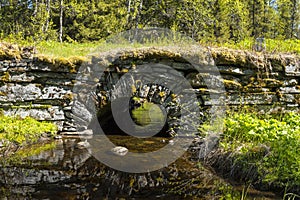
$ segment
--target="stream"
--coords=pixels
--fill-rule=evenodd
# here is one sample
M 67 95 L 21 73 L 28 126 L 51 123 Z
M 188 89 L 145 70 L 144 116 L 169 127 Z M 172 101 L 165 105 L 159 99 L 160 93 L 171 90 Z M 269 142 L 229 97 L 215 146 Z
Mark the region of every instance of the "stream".
M 76 144 L 82 140 L 77 137 L 71 137 L 69 136 L 52 142 L 53 148 L 46 150 L 18 159 L 11 163 L 2 162 L 2 166 L 0 170 L 0 199 L 64 199 L 68 200 L 75 199 L 223 199 L 241 199 L 241 194 L 245 187 L 240 185 L 233 186 L 218 176 L 194 158 L 193 152 L 187 152 L 173 163 L 162 169 L 153 172 L 136 174 L 118 171 L 108 167 L 101 163 L 91 155 L 91 149 L 87 148 L 77 148 Z M 155 137 L 144 139 L 139 139 L 129 136 L 110 135 L 109 138 L 113 143 L 120 146 L 124 146 L 130 150 L 149 152 L 163 147 L 169 140 L 165 138 Z M 263 192 L 248 188 L 247 191 L 247 199 L 280 199 L 272 193 L 268 192 Z M 93 140 L 92 136 L 85 138 L 89 141 Z

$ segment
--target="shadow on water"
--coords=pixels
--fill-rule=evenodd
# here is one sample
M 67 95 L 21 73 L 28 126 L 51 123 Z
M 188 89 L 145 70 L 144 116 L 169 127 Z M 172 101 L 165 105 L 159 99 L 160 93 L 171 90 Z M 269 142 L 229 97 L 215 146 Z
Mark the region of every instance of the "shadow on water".
M 0 170 L 0 195 L 1 199 L 171 199 L 219 199 L 228 195 L 235 199 L 240 199 L 241 187 L 232 188 L 232 186 L 221 179 L 205 168 L 198 162 L 192 160 L 192 153 L 187 152 L 175 162 L 168 166 L 160 170 L 149 173 L 137 174 L 126 173 L 114 170 L 102 164 L 91 155 L 90 149 L 82 148 L 76 148 L 76 144 L 82 140 L 70 137 L 55 141 L 55 148 L 40 152 L 36 155 L 32 155 L 19 161 L 15 164 L 3 165 Z M 168 141 L 166 138 L 154 137 L 146 139 L 138 139 L 134 137 L 113 135 L 115 136 L 108 136 L 111 141 L 117 145 L 126 146 L 128 149 L 140 152 L 149 152 L 163 147 Z M 251 199 L 276 199 L 274 195 L 270 193 L 263 193 L 253 190 L 248 190 L 248 197 Z

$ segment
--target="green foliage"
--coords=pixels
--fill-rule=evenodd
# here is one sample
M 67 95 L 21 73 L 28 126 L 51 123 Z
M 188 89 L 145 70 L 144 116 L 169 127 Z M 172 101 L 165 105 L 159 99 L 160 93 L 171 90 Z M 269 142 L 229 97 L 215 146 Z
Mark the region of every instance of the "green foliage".
M 40 138 L 42 134 L 47 133 L 54 134 L 57 132 L 57 128 L 54 124 L 46 122 L 39 122 L 33 118 L 27 117 L 23 119 L 19 117 L 15 117 L 3 116 L 4 115 L 0 116 L 0 139 L 5 139 L 11 142 L 14 142 L 18 144 L 29 143 L 35 142 Z
M 133 110 L 132 109 L 132 114 L 133 118 L 138 125 L 145 126 L 151 124 L 151 125 L 160 124 L 164 123 L 165 119 L 164 113 L 163 112 L 158 105 L 151 103 L 145 102 L 139 107 Z
M 273 53 L 276 52 L 286 52 L 300 54 L 300 40 L 292 39 L 266 39 L 266 51 L 269 52 Z M 214 45 L 222 47 L 227 47 L 235 49 L 250 50 L 252 50 L 252 48 L 254 44 L 254 40 L 250 38 L 246 38 L 248 39 L 245 39 L 236 43 L 232 42 L 218 43 L 220 44 L 215 43 Z
M 231 113 L 225 120 L 225 130 L 222 140 L 220 144 L 225 150 L 234 152 L 238 163 L 242 164 L 246 167 L 255 164 L 260 174 L 262 181 L 269 183 L 275 186 L 283 187 L 287 185 L 291 187 L 300 186 L 300 173 L 299 169 L 300 163 L 300 156 L 299 152 L 300 148 L 300 115 L 293 112 L 283 114 L 279 116 L 263 115 L 259 115 L 255 113 L 246 112 L 240 113 Z
M 86 43 L 66 43 L 68 42 L 61 43 L 53 41 L 44 41 L 37 44 L 37 48 L 38 54 L 43 55 L 45 55 L 53 57 L 63 57 L 68 58 L 74 56 L 85 56 L 94 51 L 99 43 L 94 43 L 90 42 Z
M 60 0 L 22 0 L 16 1 L 6 0 L 2 0 L 0 4 L 0 38 L 9 38 L 13 37 L 18 40 L 23 39 L 33 42 L 37 42 L 47 40 L 58 40 L 60 31 L 62 29 L 62 40 L 68 42 L 78 42 L 97 41 L 105 38 L 113 34 L 118 33 L 133 28 L 156 27 L 168 28 L 185 34 L 198 41 L 205 42 L 238 42 L 246 38 L 252 37 L 253 38 L 260 37 L 282 39 L 289 39 L 300 38 L 300 11 L 300 0 L 238 0 L 234 1 L 230 0 L 184 0 L 180 1 L 162 0 L 151 0 L 145 1 L 141 0 L 81 1 L 70 0 L 66 1 Z

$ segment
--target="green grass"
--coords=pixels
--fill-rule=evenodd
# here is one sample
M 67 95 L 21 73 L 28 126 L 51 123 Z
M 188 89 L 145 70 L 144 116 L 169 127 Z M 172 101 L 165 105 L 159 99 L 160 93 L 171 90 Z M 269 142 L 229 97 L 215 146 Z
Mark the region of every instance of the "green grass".
M 55 57 L 64 57 L 66 58 L 74 56 L 80 56 L 84 57 L 96 50 L 96 47 L 100 44 L 96 43 L 62 43 L 51 41 L 48 42 L 44 41 L 36 45 L 37 51 L 37 53 L 41 55 L 45 55 Z
M 248 167 L 254 164 L 258 171 L 262 182 L 273 185 L 273 186 L 283 188 L 287 187 L 296 188 L 300 186 L 300 114 L 292 112 L 278 116 L 264 115 L 259 115 L 252 112 L 241 112 L 237 113 L 230 113 L 225 120 L 225 130 L 220 145 L 226 152 L 233 152 L 236 159 L 236 162 L 243 166 Z
M 18 144 L 31 143 L 35 142 L 40 138 L 43 133 L 47 133 L 54 134 L 57 132 L 57 128 L 54 124 L 47 122 L 40 122 L 32 118 L 28 117 L 22 119 L 18 117 L 15 117 L 0 115 L 0 140 L 3 139 L 6 141 L 13 142 Z
M 289 39 L 290 40 L 270 39 L 266 39 L 266 52 L 273 53 L 291 53 L 300 54 L 300 40 L 294 39 L 295 40 Z M 252 51 L 253 43 L 254 45 L 254 40 L 252 39 L 246 39 L 237 43 L 229 42 L 228 42 L 220 44 L 213 44 L 213 46 L 222 47 L 227 47 L 233 49 L 245 50 L 249 50 Z
M 90 54 L 96 52 L 102 52 L 114 49 L 120 48 L 124 49 L 130 46 L 133 47 L 137 47 L 150 46 L 154 44 L 157 46 L 166 46 L 170 45 L 169 40 L 163 39 L 160 41 L 155 41 L 153 42 L 147 41 L 143 44 L 132 44 L 127 41 L 121 40 L 119 41 L 115 40 L 111 43 L 104 43 L 104 41 L 80 43 L 75 42 L 73 43 L 69 43 L 65 42 L 61 43 L 56 41 L 42 41 L 38 43 L 20 40 L 15 40 L 11 39 L 3 39 L 2 42 L 8 42 L 12 44 L 17 44 L 21 46 L 35 46 L 37 51 L 37 55 L 49 56 L 50 57 L 58 58 L 65 57 L 63 58 L 78 57 L 85 57 Z M 292 40 L 266 39 L 266 51 L 273 53 L 291 53 L 300 54 L 300 40 Z M 232 42 L 218 43 L 200 43 L 204 46 L 223 47 L 227 47 L 233 49 L 248 50 L 252 51 L 252 47 L 254 43 L 254 39 L 246 39 L 237 43 Z M 192 41 L 188 40 L 185 42 L 189 43 Z M 179 40 L 180 44 L 185 43 Z
M 47 55 L 57 57 L 87 56 L 89 54 L 93 52 L 101 52 L 117 48 L 126 48 L 131 45 L 135 47 L 150 46 L 154 43 L 151 43 L 142 45 L 140 44 L 129 44 L 125 42 L 120 42 L 120 44 L 106 44 L 101 41 L 97 42 L 89 43 L 69 43 L 49 42 L 42 42 L 37 45 L 38 54 Z M 266 39 L 266 52 L 275 53 L 291 53 L 300 54 L 300 40 L 286 40 L 270 39 Z M 252 47 L 255 42 L 251 39 L 246 39 L 236 44 L 228 42 L 221 44 L 213 44 L 213 46 L 223 47 L 227 47 L 233 49 L 248 50 L 252 51 Z M 171 45 L 170 44 L 163 41 L 162 40 L 161 44 L 157 44 L 157 46 Z M 205 44 L 204 42 L 203 46 L 208 46 L 211 44 Z

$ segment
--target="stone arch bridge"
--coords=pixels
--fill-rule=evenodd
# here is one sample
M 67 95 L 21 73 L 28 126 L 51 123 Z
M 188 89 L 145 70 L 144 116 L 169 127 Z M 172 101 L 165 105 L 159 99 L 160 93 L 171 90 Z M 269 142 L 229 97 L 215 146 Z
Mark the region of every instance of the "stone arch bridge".
M 132 93 L 127 105 L 130 114 L 137 124 L 148 123 L 149 116 L 141 116 L 138 108 L 148 109 L 149 113 L 154 113 L 151 119 L 167 116 L 165 120 L 168 125 L 159 124 L 169 136 L 178 130 L 178 114 L 183 104 L 178 101 L 179 97 L 175 91 L 181 89 L 185 91 L 183 95 L 195 95 L 197 102 L 186 100 L 185 105 L 192 105 L 191 112 L 194 108 L 194 104 L 200 105 L 200 115 L 213 106 L 219 103 L 234 108 L 243 105 L 252 105 L 262 112 L 279 112 L 293 110 L 299 110 L 300 96 L 300 60 L 299 56 L 283 54 L 266 54 L 226 49 L 211 49 L 207 48 L 197 51 L 191 47 L 187 50 L 174 49 L 167 47 L 156 47 L 116 50 L 93 57 L 89 64 L 78 58 L 50 58 L 43 56 L 34 56 L 30 50 L 8 45 L 2 45 L 3 50 L 0 55 L 0 107 L 5 115 L 31 116 L 39 120 L 51 121 L 57 124 L 60 131 L 66 134 L 77 134 L 80 119 L 83 130 L 89 125 L 85 122 L 93 119 L 92 109 L 96 109 L 102 126 L 108 131 L 114 132 L 118 130 L 110 129 L 112 116 L 109 109 L 111 101 L 120 97 L 121 92 L 111 92 L 115 89 L 124 89 L 124 93 Z M 144 73 L 143 80 L 129 76 L 125 79 L 121 77 L 150 64 L 157 67 L 151 72 L 158 78 L 154 81 L 144 81 L 148 79 L 155 79 L 150 73 Z M 179 84 L 178 79 L 172 80 L 173 85 L 165 87 L 162 76 L 172 74 L 172 77 L 184 78 L 189 84 L 190 88 L 176 88 Z M 78 101 L 86 106 L 75 105 Z M 213 99 L 219 99 L 223 100 L 216 103 Z M 211 70 L 214 63 L 217 70 Z M 195 65 L 201 67 L 199 71 Z M 18 53 L 9 54 L 13 51 Z M 188 125 L 192 121 L 187 121 Z M 187 126 L 188 130 L 192 128 Z

